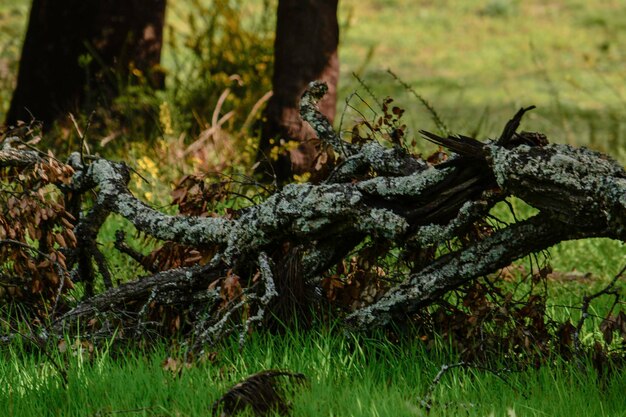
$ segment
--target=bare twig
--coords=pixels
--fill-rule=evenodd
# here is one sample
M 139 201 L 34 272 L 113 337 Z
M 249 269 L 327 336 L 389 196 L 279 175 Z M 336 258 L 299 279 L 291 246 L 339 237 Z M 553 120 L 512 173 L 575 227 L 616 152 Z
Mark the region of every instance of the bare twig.
M 584 296 L 581 311 L 581 316 L 577 324 L 573 337 L 574 349 L 579 355 L 581 351 L 580 335 L 584 323 L 589 316 L 588 310 L 589 310 L 591 302 L 595 299 L 604 295 L 613 294 L 614 292 L 613 288 L 619 279 L 623 276 L 626 271 L 626 264 L 610 281 L 603 289 L 593 294 Z
M 440 369 L 429 386 L 424 396 L 418 398 L 420 405 L 428 412 L 432 411 L 433 401 L 432 397 L 435 389 L 438 385 L 445 374 L 451 370 L 457 368 L 464 368 L 475 369 L 491 373 L 503 382 L 518 394 L 522 395 L 525 399 L 529 398 L 527 394 L 521 392 L 508 381 L 503 375 L 503 373 L 509 373 L 510 369 L 506 368 L 495 370 L 485 366 L 462 361 L 454 364 L 443 364 Z

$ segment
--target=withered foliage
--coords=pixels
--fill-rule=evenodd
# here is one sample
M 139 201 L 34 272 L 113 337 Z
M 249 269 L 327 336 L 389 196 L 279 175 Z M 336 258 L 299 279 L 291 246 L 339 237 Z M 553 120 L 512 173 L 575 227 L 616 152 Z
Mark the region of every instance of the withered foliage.
M 0 299 L 22 302 L 32 306 L 33 310 L 43 315 L 46 310 L 52 311 L 62 299 L 61 294 L 73 285 L 69 275 L 66 260 L 67 250 L 76 247 L 77 241 L 73 231 L 76 218 L 66 208 L 67 196 L 59 191 L 71 182 L 74 171 L 71 167 L 57 160 L 52 153 L 42 154 L 38 161 L 34 163 L 17 164 L 0 168 Z
M 604 339 L 605 343 L 609 345 L 613 342 L 615 333 L 621 340 L 622 345 L 626 345 L 626 312 L 620 311 L 616 313 L 609 313 L 607 317 L 602 321 L 599 327 Z
M 384 281 L 385 272 L 381 267 L 363 268 L 364 259 L 353 257 L 349 262 L 343 261 L 337 267 L 336 273 L 322 279 L 322 287 L 325 291 L 327 298 L 338 306 L 353 311 L 364 305 L 372 303 L 389 288 L 389 283 Z
M 432 343 L 435 337 L 439 337 L 449 341 L 465 362 L 483 363 L 495 358 L 509 357 L 528 364 L 534 364 L 543 358 L 547 358 L 552 351 L 561 341 L 557 336 L 555 324 L 546 311 L 546 295 L 544 291 L 531 288 L 521 296 L 515 297 L 511 285 L 494 279 L 485 279 L 462 287 L 425 315 L 427 332 L 423 335 L 423 340 Z
M 382 114 L 373 121 L 361 120 L 354 125 L 351 131 L 351 143 L 357 145 L 362 145 L 377 139 L 388 142 L 392 145 L 403 147 L 407 146 L 406 139 L 407 125 L 400 122 L 405 110 L 397 106 L 392 106 L 393 100 L 391 97 L 386 97 L 383 101 L 381 105 Z M 411 145 L 416 146 L 415 141 Z

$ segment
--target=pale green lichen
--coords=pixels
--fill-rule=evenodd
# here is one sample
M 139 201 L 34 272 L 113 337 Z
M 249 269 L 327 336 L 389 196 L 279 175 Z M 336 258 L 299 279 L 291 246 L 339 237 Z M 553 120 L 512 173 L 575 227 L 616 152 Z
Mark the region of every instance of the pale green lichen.
M 286 236 L 304 233 L 312 233 L 339 219 L 354 216 L 357 211 L 357 207 L 361 204 L 363 196 L 349 184 L 330 184 L 317 186 L 310 184 L 290 184 L 280 192 L 273 195 L 263 203 L 250 209 L 237 221 L 230 234 L 226 254 L 227 258 L 231 259 L 243 251 L 253 250 L 266 244 L 280 236 Z
M 155 210 L 132 196 L 126 187 L 128 179 L 124 174 L 124 166 L 102 159 L 93 162 L 89 168 L 89 175 L 94 183 L 100 188 L 97 199 L 97 204 L 103 205 L 132 222 L 136 228 L 161 240 L 173 240 L 188 244 L 224 243 L 232 222 L 222 218 L 207 218 L 166 215 Z
M 310 219 L 299 218 L 295 219 L 293 226 L 296 231 L 305 235 L 322 229 L 328 226 L 332 225 L 332 220 L 325 217 L 318 218 Z
M 401 177 L 378 177 L 358 183 L 355 187 L 363 193 L 382 197 L 386 199 L 391 199 L 399 197 L 417 197 L 422 195 L 424 191 L 442 181 L 449 173 L 449 169 L 438 170 L 432 167 L 426 170 L 414 173 L 410 175 Z
M 325 82 L 317 81 L 311 81 L 303 94 L 300 101 L 300 113 L 303 120 L 309 123 L 316 133 L 319 139 L 326 145 L 331 147 L 340 155 L 347 157 L 353 153 L 353 146 L 345 142 L 336 134 L 327 118 L 317 109 L 317 104 L 324 96 L 328 91 L 328 87 Z
M 358 217 L 358 229 L 364 232 L 380 236 L 391 240 L 405 233 L 409 226 L 407 222 L 403 217 L 396 214 L 389 210 L 383 209 L 372 209 L 366 215 Z
M 506 190 L 509 182 L 519 181 L 524 178 L 544 179 L 553 183 L 569 187 L 578 188 L 583 179 L 590 177 L 601 177 L 605 176 L 624 177 L 624 169 L 615 161 L 600 153 L 583 148 L 577 148 L 567 145 L 552 144 L 541 148 L 523 145 L 510 150 L 494 145 L 485 146 L 489 154 L 490 164 L 498 184 Z
M 489 206 L 487 202 L 483 200 L 466 201 L 459 210 L 456 217 L 447 224 L 442 225 L 436 224 L 431 224 L 420 227 L 415 236 L 412 240 L 418 241 L 421 246 L 435 245 L 445 241 L 454 237 L 460 228 L 466 227 L 486 212 Z

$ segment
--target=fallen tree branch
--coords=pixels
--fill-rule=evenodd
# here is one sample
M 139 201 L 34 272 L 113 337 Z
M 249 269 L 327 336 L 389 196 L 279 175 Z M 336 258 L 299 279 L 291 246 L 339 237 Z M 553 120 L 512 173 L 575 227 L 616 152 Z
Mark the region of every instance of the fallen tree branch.
M 510 264 L 514 260 L 549 247 L 563 240 L 602 236 L 626 241 L 626 173 L 621 165 L 603 154 L 564 145 L 548 145 L 544 135 L 516 131 L 525 108 L 506 125 L 500 140 L 484 143 L 468 137 L 442 137 L 423 131 L 425 138 L 450 149 L 456 155 L 434 167 L 397 146 L 386 147 L 374 140 L 360 145 L 344 142 L 315 107 L 325 88 L 316 82 L 302 98 L 302 116 L 315 129 L 322 142 L 333 149 L 341 160 L 333 175 L 322 184 L 289 184 L 260 203 L 224 217 L 176 216 L 163 214 L 134 197 L 127 187 L 131 172 L 125 164 L 98 158 L 69 157 L 75 172 L 72 183 L 65 188 L 76 195 L 94 189 L 97 197 L 89 212 L 79 219 L 75 230 L 80 246 L 69 255 L 88 284 L 93 276 L 93 258 L 100 259 L 94 250 L 98 231 L 110 213 L 117 213 L 130 221 L 138 230 L 157 239 L 215 251 L 222 263 L 160 272 L 90 297 L 60 318 L 57 329 L 104 314 L 129 312 L 135 323 L 141 322 L 148 304 L 156 303 L 182 307 L 197 300 L 205 313 L 216 314 L 195 323 L 193 332 L 201 343 L 210 343 L 237 327 L 244 330 L 264 317 L 271 300 L 284 296 L 277 289 L 286 288 L 275 265 L 295 265 L 298 279 L 306 285 L 317 285 L 330 268 L 364 243 L 399 249 L 404 255 L 416 250 L 434 255 L 417 268 L 399 267 L 404 279 L 372 302 L 349 315 L 346 321 L 357 330 L 390 324 L 436 301 L 446 292 Z M 480 236 L 466 237 L 484 222 L 492 206 L 510 195 L 519 197 L 539 210 L 537 216 Z M 243 276 L 244 297 L 219 312 L 213 308 L 219 297 L 219 289 L 208 290 L 208 284 L 223 276 L 228 268 Z M 39 154 L 4 146 L 0 160 L 3 167 L 38 163 Z M 462 237 L 465 243 L 446 255 L 434 257 L 439 246 Z M 255 313 L 246 320 L 235 322 L 229 318 L 251 307 Z M 251 278 L 260 270 L 263 295 Z M 284 255 L 298 258 L 283 260 Z
M 146 302 L 149 298 L 164 305 L 188 306 L 194 302 L 203 303 L 216 303 L 219 299 L 219 288 L 208 289 L 208 284 L 225 274 L 222 269 L 198 266 L 191 268 L 183 268 L 170 270 L 158 273 L 152 276 L 138 279 L 94 296 L 82 302 L 76 307 L 57 319 L 54 324 L 55 330 L 61 334 L 65 330 L 70 330 L 76 323 L 87 323 L 90 319 L 101 316 L 105 316 L 109 313 L 127 315 L 132 311 L 138 312 L 142 306 L 141 301 Z

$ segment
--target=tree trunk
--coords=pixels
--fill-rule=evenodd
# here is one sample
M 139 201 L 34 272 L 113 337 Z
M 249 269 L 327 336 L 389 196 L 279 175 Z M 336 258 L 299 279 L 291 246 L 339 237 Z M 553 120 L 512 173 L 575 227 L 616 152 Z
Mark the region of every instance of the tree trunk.
M 267 173 L 276 175 L 280 181 L 287 179 L 293 174 L 309 171 L 313 168 L 317 143 L 315 132 L 302 121 L 299 112 L 298 102 L 308 83 L 315 80 L 323 80 L 329 85 L 329 91 L 320 104 L 320 111 L 332 122 L 335 114 L 337 85 L 339 72 L 339 63 L 337 51 L 339 35 L 337 16 L 338 0 L 280 0 L 278 6 L 274 57 L 273 94 L 265 110 L 258 160 L 268 162 L 271 139 L 299 142 L 298 148 L 274 161 L 261 165 Z
M 104 88 L 103 92 L 114 95 L 116 91 L 116 78 L 104 78 L 105 70 L 111 68 L 116 71 L 115 75 L 123 79 L 134 69 L 150 75 L 159 63 L 160 57 L 166 0 L 112 0 L 106 1 L 84 0 L 33 0 L 28 27 L 23 47 L 17 84 L 6 120 L 6 124 L 13 124 L 20 120 L 30 120 L 31 115 L 44 122 L 44 126 L 49 127 L 52 122 L 66 112 L 79 109 L 86 101 L 88 91 L 95 91 L 95 87 Z M 155 79 L 156 84 L 161 84 L 163 79 Z M 92 56 L 84 61 L 81 56 Z

